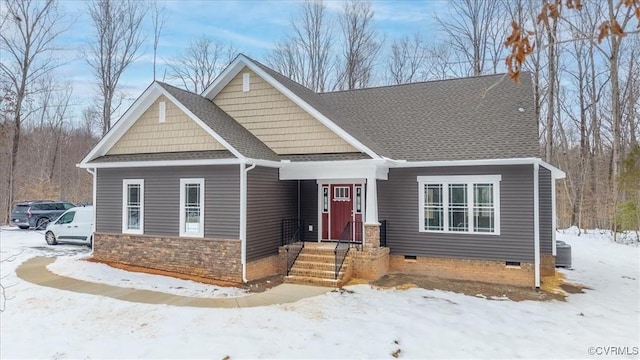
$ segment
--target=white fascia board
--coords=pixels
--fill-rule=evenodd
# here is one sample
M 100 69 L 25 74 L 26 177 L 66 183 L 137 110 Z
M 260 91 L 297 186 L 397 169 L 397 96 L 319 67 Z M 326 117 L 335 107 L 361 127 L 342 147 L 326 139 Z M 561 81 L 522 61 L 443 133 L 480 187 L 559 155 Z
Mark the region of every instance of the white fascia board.
M 373 178 L 383 180 L 388 180 L 388 167 L 381 168 L 373 164 L 354 164 L 347 166 L 342 164 L 324 165 L 323 166 L 305 163 L 306 164 L 290 163 L 283 163 L 280 168 L 279 177 L 280 180 L 312 180 L 335 179 L 354 179 Z
M 541 159 L 537 158 L 512 158 L 510 159 L 491 159 L 469 160 L 455 160 L 447 161 L 449 160 L 439 161 L 406 161 L 400 160 L 393 161 L 391 167 L 405 168 L 418 167 L 441 167 L 464 166 L 474 166 L 497 165 L 521 165 L 539 163 Z
M 542 160 L 540 160 L 540 166 L 541 166 L 551 171 L 553 179 L 556 180 L 563 179 L 566 177 L 566 173 L 558 168 Z
M 133 124 L 148 108 L 160 95 L 160 85 L 154 82 L 140 95 L 124 114 L 112 127 L 107 133 L 92 149 L 81 161 L 79 165 L 85 165 L 90 161 L 98 157 L 106 154 L 111 148 L 127 131 Z M 91 166 L 79 166 L 86 168 Z
M 176 160 L 154 161 L 136 161 L 116 162 L 94 163 L 77 164 L 76 166 L 80 168 L 118 168 L 141 167 L 157 167 L 180 166 L 191 166 L 214 165 L 228 165 L 245 163 L 243 159 L 195 159 L 193 160 Z
M 211 100 L 237 75 L 244 66 L 247 67 L 301 108 L 336 134 L 352 146 L 373 158 L 382 158 L 376 153 L 370 149 L 332 121 L 316 109 L 300 98 L 283 85 L 268 74 L 250 60 L 243 55 L 239 55 L 216 80 L 211 86 L 204 91 L 202 95 Z

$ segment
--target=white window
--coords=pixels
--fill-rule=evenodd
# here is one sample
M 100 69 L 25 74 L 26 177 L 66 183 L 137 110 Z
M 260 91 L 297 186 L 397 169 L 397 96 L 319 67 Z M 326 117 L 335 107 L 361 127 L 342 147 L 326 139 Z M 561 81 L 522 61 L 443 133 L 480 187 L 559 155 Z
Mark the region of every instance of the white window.
M 122 202 L 123 206 L 122 213 L 122 232 L 132 234 L 143 234 L 144 228 L 144 179 L 123 179 L 123 198 Z
M 419 187 L 419 232 L 456 232 L 469 233 L 500 234 L 500 187 L 501 175 L 481 175 L 477 176 L 417 176 Z
M 199 237 L 204 237 L 204 179 L 201 178 L 197 179 L 180 179 L 180 236 Z
M 334 201 L 349 201 L 350 199 L 350 187 L 346 186 L 335 186 L 334 189 Z

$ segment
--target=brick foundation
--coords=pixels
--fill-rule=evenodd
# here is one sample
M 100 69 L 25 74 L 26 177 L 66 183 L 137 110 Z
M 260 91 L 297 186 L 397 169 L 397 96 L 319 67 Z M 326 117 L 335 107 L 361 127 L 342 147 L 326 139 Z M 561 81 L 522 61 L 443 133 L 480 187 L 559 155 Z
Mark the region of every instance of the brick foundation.
M 367 248 L 380 248 L 380 224 L 370 224 L 364 223 L 365 246 Z
M 506 266 L 504 261 L 477 260 L 427 257 L 418 257 L 414 260 L 406 259 L 401 255 L 391 255 L 389 263 L 390 271 L 411 274 L 417 274 L 452 279 L 465 280 L 521 286 L 534 287 L 534 265 L 531 263 L 522 263 L 521 266 Z
M 541 276 L 553 276 L 555 273 L 555 256 L 554 256 L 550 254 L 541 254 L 540 262 L 541 272 Z
M 246 268 L 246 276 L 248 281 L 250 281 L 262 278 L 282 272 L 279 271 L 280 265 L 280 256 L 278 255 L 263 258 L 252 262 L 248 262 Z
M 372 248 L 364 247 L 364 249 L 359 251 L 355 249 L 351 249 L 349 253 L 352 263 L 352 275 L 354 278 L 370 280 L 377 280 L 389 272 L 389 248 Z
M 241 247 L 241 240 L 229 240 L 177 237 L 123 234 L 94 233 L 93 258 L 99 261 L 114 262 L 165 271 L 239 283 L 242 282 Z

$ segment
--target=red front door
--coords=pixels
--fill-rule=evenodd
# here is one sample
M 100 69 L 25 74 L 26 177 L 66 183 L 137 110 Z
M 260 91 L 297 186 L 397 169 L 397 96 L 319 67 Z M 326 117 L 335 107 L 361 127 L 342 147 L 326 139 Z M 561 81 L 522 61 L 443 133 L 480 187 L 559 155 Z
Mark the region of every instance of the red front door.
M 329 193 L 331 197 L 330 210 L 330 218 L 331 224 L 330 229 L 331 235 L 331 239 L 339 239 L 346 226 L 349 221 L 353 220 L 353 213 L 354 209 L 353 204 L 353 184 L 331 184 Z

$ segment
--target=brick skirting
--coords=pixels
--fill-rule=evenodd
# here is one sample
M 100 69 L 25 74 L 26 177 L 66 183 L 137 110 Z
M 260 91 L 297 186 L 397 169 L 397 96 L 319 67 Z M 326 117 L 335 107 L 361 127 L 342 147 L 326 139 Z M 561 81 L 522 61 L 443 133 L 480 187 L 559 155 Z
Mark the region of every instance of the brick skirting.
M 280 268 L 280 262 L 281 260 L 279 255 L 274 255 L 269 257 L 263 258 L 252 262 L 248 262 L 246 269 L 247 273 L 246 276 L 248 281 L 250 281 L 266 277 L 272 275 L 276 274 L 281 273 Z
M 417 274 L 459 280 L 465 280 L 530 287 L 534 287 L 534 265 L 531 263 L 521 263 L 520 266 L 507 266 L 504 261 L 479 260 L 427 257 L 418 257 L 415 259 L 406 259 L 401 255 L 391 255 L 389 265 L 390 271 L 410 274 Z
M 233 240 L 196 238 L 123 234 L 95 233 L 93 245 L 93 258 L 99 261 L 115 262 L 176 273 L 192 275 L 205 278 L 242 283 L 241 244 L 240 240 Z
M 543 254 L 545 253 L 541 254 L 541 260 L 540 264 L 541 268 L 541 275 L 544 276 L 553 276 L 555 273 L 555 256 L 554 256 L 550 254 Z

